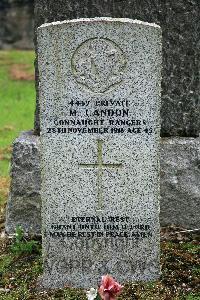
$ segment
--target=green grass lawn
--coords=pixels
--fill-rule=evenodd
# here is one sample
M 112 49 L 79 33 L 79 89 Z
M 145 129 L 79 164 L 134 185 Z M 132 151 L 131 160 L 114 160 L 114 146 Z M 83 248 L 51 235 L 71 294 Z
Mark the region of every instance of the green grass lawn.
M 31 129 L 33 128 L 35 102 L 34 75 L 34 51 L 0 51 L 0 109 L 1 113 L 0 122 L 0 176 L 7 177 L 9 173 L 10 147 L 13 141 L 18 135 L 20 131 Z

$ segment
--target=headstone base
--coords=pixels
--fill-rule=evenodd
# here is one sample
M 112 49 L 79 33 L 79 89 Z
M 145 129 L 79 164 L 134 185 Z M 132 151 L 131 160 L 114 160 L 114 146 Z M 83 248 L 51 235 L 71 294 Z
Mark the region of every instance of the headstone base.
M 161 139 L 161 156 L 160 160 L 161 168 L 161 198 L 160 203 L 161 207 L 160 218 L 161 226 L 164 226 L 172 224 L 180 226 L 189 229 L 194 229 L 199 228 L 200 221 L 200 217 L 199 213 L 200 209 L 200 138 L 176 138 L 165 138 Z
M 199 217 L 200 189 L 199 185 L 200 179 L 200 138 L 162 138 L 161 141 L 161 199 L 160 203 L 161 207 L 160 220 L 162 226 L 173 224 L 190 229 L 198 228 L 200 222 Z M 11 170 L 12 181 L 7 210 L 6 227 L 7 233 L 12 235 L 15 231 L 17 224 L 22 224 L 26 232 L 30 232 L 34 234 L 40 234 L 41 223 L 40 212 L 40 170 L 39 155 L 40 151 L 39 144 L 39 137 L 30 132 L 24 132 L 14 142 L 13 156 Z M 31 169 L 31 176 L 27 172 L 27 164 Z

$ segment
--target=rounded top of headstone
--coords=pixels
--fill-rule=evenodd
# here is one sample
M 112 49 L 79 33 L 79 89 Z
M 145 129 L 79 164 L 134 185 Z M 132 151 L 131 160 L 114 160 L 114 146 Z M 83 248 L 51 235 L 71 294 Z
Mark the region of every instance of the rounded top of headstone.
M 96 23 L 100 22 L 103 23 L 112 23 L 110 22 L 117 23 L 125 23 L 141 25 L 157 28 L 160 28 L 160 26 L 154 23 L 142 22 L 144 21 L 130 19 L 128 18 L 120 18 L 102 17 L 97 17 L 95 18 L 82 18 L 70 20 L 60 21 L 58 21 L 50 23 L 45 23 L 43 24 L 39 27 L 37 28 L 42 28 L 51 26 L 55 26 L 67 24 L 79 24 Z

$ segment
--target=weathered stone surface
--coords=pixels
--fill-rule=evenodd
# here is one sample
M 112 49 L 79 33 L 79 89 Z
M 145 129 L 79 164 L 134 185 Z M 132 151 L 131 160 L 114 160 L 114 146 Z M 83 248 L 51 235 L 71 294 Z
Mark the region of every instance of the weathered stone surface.
M 0 49 L 10 49 L 14 48 L 21 49 L 33 49 L 34 47 L 33 43 L 34 33 L 34 0 L 0 0 L 0 18 L 1 22 L 0 31 Z
M 109 0 L 83 0 L 79 1 L 75 0 L 35 0 L 35 26 L 36 28 L 46 22 L 59 21 L 83 17 L 101 17 L 105 16 L 116 17 L 126 17 L 134 19 L 138 19 L 147 22 L 153 22 L 161 26 L 163 34 L 163 63 L 162 98 L 161 119 L 162 117 L 161 132 L 162 136 L 198 136 L 200 129 L 200 118 L 199 95 L 200 91 L 199 72 L 199 66 L 200 54 L 198 45 L 200 38 L 200 4 L 199 0 L 153 0 L 132 0 L 126 1 L 121 0 L 117 1 Z M 37 105 L 35 119 L 35 129 L 39 133 L 39 108 L 37 100 Z
M 67 284 L 86 288 L 97 285 L 102 274 L 111 273 L 122 282 L 134 280 L 152 280 L 158 278 L 160 274 L 159 251 L 159 152 L 160 122 L 159 117 L 160 105 L 161 61 L 161 31 L 158 25 L 127 19 L 97 18 L 52 23 L 41 26 L 38 31 L 38 56 L 40 80 L 41 128 L 42 200 L 44 274 L 42 281 L 42 286 L 52 288 L 61 287 Z
M 200 192 L 200 159 L 199 155 L 200 151 L 200 142 L 198 138 L 163 138 L 161 141 L 161 156 L 160 160 L 161 168 L 161 194 L 160 207 L 161 205 L 160 220 L 161 226 L 164 226 L 174 224 L 189 229 L 199 228 L 200 220 L 199 214 Z M 35 213 L 35 217 L 31 218 L 28 214 L 18 221 L 15 212 L 15 207 L 17 211 L 22 208 L 22 203 L 23 205 L 25 213 L 29 208 L 29 198 L 31 198 L 30 193 L 25 192 L 30 189 L 29 184 L 32 185 L 31 181 L 26 182 L 26 189 L 21 193 L 19 206 L 16 203 L 16 197 L 10 197 L 8 209 L 12 211 L 12 218 L 7 218 L 7 231 L 13 234 L 15 227 L 23 220 L 26 225 L 26 228 L 31 228 L 31 232 L 38 234 L 40 226 L 40 209 Z M 40 204 L 40 175 L 39 168 L 40 147 L 39 138 L 33 136 L 35 151 L 32 154 L 30 160 L 31 169 L 35 179 L 34 189 L 35 193 L 38 197 Z M 22 182 L 23 183 L 25 171 L 21 165 L 21 171 L 18 175 L 17 186 Z M 28 139 L 30 142 L 30 134 L 28 134 Z M 24 145 L 24 137 L 23 139 L 22 145 Z M 7 216 L 11 215 L 8 211 Z M 33 228 L 33 223 L 35 224 Z
M 21 225 L 26 233 L 31 234 L 40 234 L 41 228 L 41 207 L 40 186 L 41 182 L 40 177 L 40 168 L 39 149 L 40 145 L 39 141 L 39 137 L 34 136 L 32 132 L 24 132 L 14 141 L 13 148 L 13 154 L 11 164 L 11 188 L 8 202 L 7 206 L 6 227 L 6 232 L 11 235 L 14 233 L 17 225 Z
M 200 138 L 164 138 L 161 143 L 161 210 L 160 219 L 162 226 L 172 224 L 194 229 L 200 227 L 200 213 L 199 215 L 200 207 Z

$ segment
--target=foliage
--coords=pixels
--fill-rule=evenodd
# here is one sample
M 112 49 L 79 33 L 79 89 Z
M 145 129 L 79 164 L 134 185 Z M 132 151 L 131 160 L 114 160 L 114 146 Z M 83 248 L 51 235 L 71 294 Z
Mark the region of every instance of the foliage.
M 96 299 L 94 300 L 101 300 L 101 298 L 98 292 Z
M 21 226 L 16 227 L 15 240 L 14 242 L 10 247 L 11 252 L 14 254 L 19 256 L 20 255 L 24 254 L 39 253 L 40 251 L 40 247 L 38 241 L 32 240 L 27 241 L 24 236 L 24 232 Z
M 200 293 L 198 296 L 196 293 L 196 295 L 192 293 L 186 297 L 185 300 L 200 300 Z

